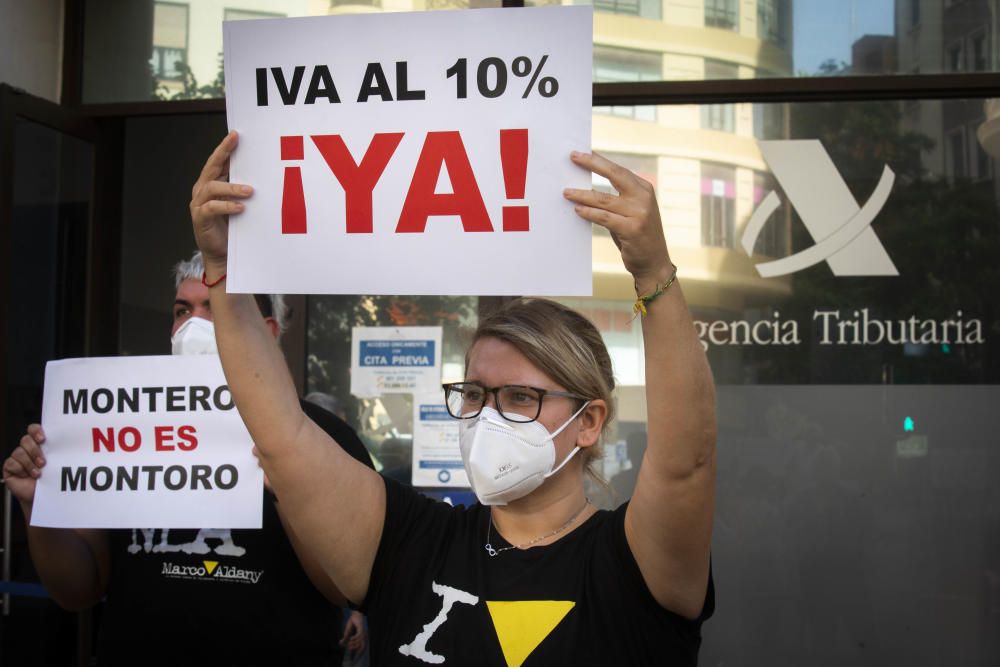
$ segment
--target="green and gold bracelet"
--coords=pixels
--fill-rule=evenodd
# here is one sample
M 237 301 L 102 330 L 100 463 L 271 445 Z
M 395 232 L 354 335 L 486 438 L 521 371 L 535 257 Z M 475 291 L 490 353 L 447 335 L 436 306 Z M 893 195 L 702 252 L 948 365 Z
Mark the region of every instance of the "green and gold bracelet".
M 638 287 L 636 284 L 636 290 L 637 298 L 633 306 L 633 310 L 636 316 L 646 316 L 648 305 L 667 290 L 675 281 L 677 276 L 677 266 L 671 262 L 673 269 L 671 276 L 668 279 L 662 286 L 657 283 L 656 287 L 651 294 L 644 296 L 638 295 Z

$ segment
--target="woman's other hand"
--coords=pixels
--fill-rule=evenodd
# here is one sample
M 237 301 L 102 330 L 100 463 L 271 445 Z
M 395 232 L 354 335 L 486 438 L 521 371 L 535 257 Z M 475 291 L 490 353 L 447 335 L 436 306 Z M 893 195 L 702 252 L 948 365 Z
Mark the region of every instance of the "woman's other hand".
M 618 194 L 568 188 L 564 192 L 565 198 L 574 203 L 577 214 L 584 219 L 607 229 L 621 252 L 625 267 L 633 276 L 640 294 L 651 292 L 656 284 L 663 284 L 669 277 L 672 271 L 653 185 L 641 178 L 631 171 L 598 154 L 573 152 L 570 157 L 574 163 L 609 180 Z

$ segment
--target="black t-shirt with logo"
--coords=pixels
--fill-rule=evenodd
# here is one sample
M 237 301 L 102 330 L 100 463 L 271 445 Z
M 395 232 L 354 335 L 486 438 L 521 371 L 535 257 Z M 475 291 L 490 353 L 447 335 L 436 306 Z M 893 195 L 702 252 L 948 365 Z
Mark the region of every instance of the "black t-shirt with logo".
M 312 665 L 340 665 L 342 654 L 339 646 L 341 613 L 314 588 L 303 570 L 285 534 L 272 498 L 264 493 L 262 529 L 221 530 L 136 529 L 110 531 L 111 577 L 100 624 L 97 655 L 99 665 L 210 665 L 214 667 L 239 664 Z M 355 458 L 371 468 L 370 457 L 355 432 L 333 414 L 304 401 L 303 411 Z
M 568 535 L 548 546 L 507 550 L 491 558 L 485 550 L 490 510 L 478 504 L 455 508 L 420 496 L 410 489 L 386 479 L 387 504 L 385 524 L 372 573 L 364 610 L 369 616 L 371 636 L 371 664 L 409 666 L 429 664 L 504 667 L 555 665 L 696 665 L 701 625 L 714 611 L 714 593 L 711 578 L 701 617 L 692 622 L 660 607 L 647 588 L 626 539 L 624 528 L 625 504 L 613 511 L 598 511 Z M 510 546 L 494 530 L 490 538 L 495 549 Z

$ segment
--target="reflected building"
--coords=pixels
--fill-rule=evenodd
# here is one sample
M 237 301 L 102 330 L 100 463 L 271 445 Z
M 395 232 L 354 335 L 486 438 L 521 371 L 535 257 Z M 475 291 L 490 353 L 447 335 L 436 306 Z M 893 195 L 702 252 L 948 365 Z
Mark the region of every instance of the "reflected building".
M 223 39 L 219 27 L 222 21 L 309 15 L 326 12 L 330 5 L 329 0 L 286 0 L 278 4 L 272 0 L 240 0 L 233 2 L 222 0 L 197 0 L 190 2 L 152 2 L 153 19 L 152 52 L 149 63 L 154 82 L 155 95 L 161 99 L 176 99 L 223 96 L 224 92 L 222 69 Z
M 221 97 L 223 93 L 221 73 L 223 45 L 222 33 L 219 29 L 221 21 L 269 18 L 314 16 L 389 11 L 419 11 L 501 6 L 499 0 L 281 0 L 193 0 L 189 2 L 153 2 L 153 48 L 150 63 L 159 97 L 164 100 L 188 97 Z M 185 73 L 188 69 L 199 87 L 208 86 L 204 93 L 184 89 Z
M 866 35 L 852 43 L 851 74 L 862 75 L 877 75 L 892 74 L 897 71 L 896 56 L 897 49 L 895 35 Z
M 997 0 L 965 0 L 961 2 L 917 0 L 896 0 L 895 10 L 899 73 L 938 72 L 956 74 L 994 71 L 996 64 Z M 929 176 L 944 176 L 949 182 L 964 181 L 982 182 L 994 179 L 992 162 L 977 136 L 978 129 L 984 124 L 986 111 L 981 100 L 926 100 L 919 102 L 903 102 L 904 127 L 933 139 L 934 146 L 924 154 L 924 166 Z
M 757 205 L 775 187 L 756 141 L 787 138 L 787 105 L 742 103 L 692 106 L 594 107 L 593 147 L 632 169 L 655 185 L 672 259 L 679 266 L 686 294 L 697 320 L 770 318 L 770 305 L 789 293 L 789 283 L 782 279 L 761 279 L 753 265 L 761 257 L 749 258 L 740 245 L 743 229 Z M 594 81 L 601 82 L 762 78 L 792 75 L 792 9 L 790 0 L 594 1 Z M 594 298 L 571 304 L 590 315 L 602 330 L 614 360 L 623 406 L 641 409 L 644 366 L 639 321 L 633 319 L 634 286 L 609 235 L 596 228 L 593 248 Z M 756 256 L 781 257 L 789 253 L 789 216 L 783 208 L 770 219 L 754 248 Z M 742 352 L 731 346 L 712 359 L 717 378 L 743 374 Z M 621 414 L 621 422 L 645 422 L 644 414 Z
M 994 157 L 1000 157 L 1000 100 L 996 99 L 984 101 L 984 122 L 977 130 L 977 136 L 980 143 L 987 152 Z M 996 71 L 1000 65 L 1000 46 L 998 38 L 1000 34 L 1000 0 L 991 0 L 989 4 L 989 29 L 992 40 L 989 46 L 989 71 Z
M 894 13 L 897 39 L 897 60 L 899 73 L 908 74 L 932 73 L 940 71 L 942 48 L 942 32 L 941 27 L 943 3 L 938 1 L 928 2 L 921 0 L 896 0 Z M 918 102 L 904 102 L 902 125 L 905 130 L 912 131 L 934 138 L 939 137 L 942 123 L 942 100 L 923 100 Z M 944 157 L 941 142 L 935 140 L 935 145 L 923 155 L 924 167 L 930 174 L 943 174 Z
M 945 2 L 943 22 L 944 71 L 960 73 L 990 71 L 990 55 L 994 47 L 996 35 L 991 33 L 992 16 L 996 3 L 989 0 L 966 0 L 962 2 Z M 976 182 L 990 181 L 992 177 L 992 161 L 977 139 L 976 132 L 985 120 L 983 103 L 979 100 L 942 101 L 942 136 L 945 152 L 945 174 L 950 181 L 967 179 Z

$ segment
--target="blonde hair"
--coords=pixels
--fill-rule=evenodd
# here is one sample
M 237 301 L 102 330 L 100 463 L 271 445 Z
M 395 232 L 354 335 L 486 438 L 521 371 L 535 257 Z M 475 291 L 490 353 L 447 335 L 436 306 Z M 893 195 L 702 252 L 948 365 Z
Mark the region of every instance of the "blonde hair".
M 469 352 L 478 340 L 489 337 L 498 339 L 512 345 L 532 363 L 569 392 L 592 399 L 601 399 L 607 404 L 607 416 L 602 427 L 602 437 L 595 446 L 587 448 L 583 453 L 585 468 L 598 482 L 604 482 L 593 468 L 593 463 L 601 457 L 603 437 L 614 417 L 615 409 L 612 395 L 615 385 L 610 356 L 598 330 L 586 317 L 563 305 L 546 299 L 521 298 L 513 300 L 482 319 L 470 342 Z M 466 353 L 466 367 L 470 360 Z

